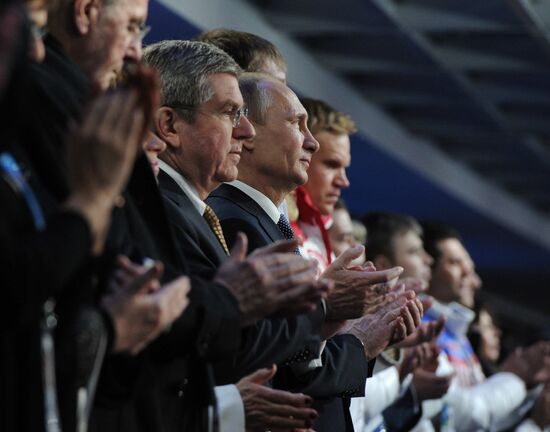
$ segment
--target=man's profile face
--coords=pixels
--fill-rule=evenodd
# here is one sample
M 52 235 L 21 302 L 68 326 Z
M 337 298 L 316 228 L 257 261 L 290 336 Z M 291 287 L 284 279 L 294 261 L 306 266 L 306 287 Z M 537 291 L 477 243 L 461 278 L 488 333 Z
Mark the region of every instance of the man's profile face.
M 214 96 L 194 110 L 195 118 L 192 123 L 188 123 L 183 120 L 179 121 L 178 134 L 180 140 L 183 144 L 183 149 L 180 153 L 180 166 L 185 166 L 186 175 L 196 187 L 209 193 L 221 183 L 236 180 L 238 172 L 237 165 L 240 160 L 242 148 L 242 140 L 252 138 L 255 134 L 254 129 L 246 117 L 241 117 L 239 127 L 233 128 L 233 121 L 236 111 L 243 107 L 243 99 L 235 76 L 228 73 L 216 73 L 209 76 L 208 81 Z
M 437 246 L 440 252 L 440 256 L 432 269 L 432 277 L 430 285 L 430 292 L 436 299 L 446 303 L 453 301 L 462 302 L 463 298 L 469 293 L 472 288 L 472 282 L 471 273 L 472 269 L 470 257 L 460 241 L 454 238 L 448 238 L 438 242 Z
M 111 4 L 101 7 L 98 20 L 95 27 L 90 32 L 89 48 L 90 53 L 84 68 L 90 73 L 89 77 L 96 86 L 102 90 L 106 89 L 115 82 L 121 71 L 125 61 L 140 62 L 142 52 L 140 30 L 147 18 L 148 0 L 116 0 Z
M 340 196 L 343 188 L 349 187 L 349 182 L 346 175 L 346 168 L 351 164 L 350 145 L 349 135 L 343 134 L 337 134 L 327 131 L 322 131 L 314 135 L 318 141 L 320 146 L 319 150 L 313 157 L 308 172 L 309 179 L 305 187 L 314 204 L 323 215 L 329 215 L 333 213 L 334 207 Z
M 420 279 L 428 284 L 431 278 L 431 265 L 433 261 L 432 257 L 424 250 L 422 240 L 416 232 L 410 230 L 403 233 L 399 233 L 394 237 L 392 242 L 393 248 L 393 265 L 405 268 L 400 278 L 412 277 Z
M 259 171 L 266 177 L 273 179 L 273 185 L 281 184 L 292 189 L 305 183 L 308 178 L 307 171 L 313 155 L 318 149 L 318 144 L 307 127 L 307 113 L 297 97 L 285 84 L 270 81 L 269 85 L 273 86 L 271 92 L 272 101 L 267 113 L 265 124 L 261 125 L 255 125 L 257 133 L 254 143 L 254 163 Z

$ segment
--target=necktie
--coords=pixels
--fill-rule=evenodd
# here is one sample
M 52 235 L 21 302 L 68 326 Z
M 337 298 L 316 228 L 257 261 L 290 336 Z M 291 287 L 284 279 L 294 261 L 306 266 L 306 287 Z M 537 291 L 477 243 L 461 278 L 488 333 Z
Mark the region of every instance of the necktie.
M 204 212 L 203 216 L 205 220 L 206 220 L 210 227 L 222 246 L 226 254 L 229 255 L 229 250 L 223 234 L 223 231 L 219 220 L 214 211 L 207 205 Z
M 281 214 L 278 223 L 277 221 L 277 225 L 285 238 L 289 240 L 291 240 L 295 238 L 294 233 L 287 218 L 282 214 Z M 294 248 L 294 253 L 297 255 L 301 255 L 298 248 Z

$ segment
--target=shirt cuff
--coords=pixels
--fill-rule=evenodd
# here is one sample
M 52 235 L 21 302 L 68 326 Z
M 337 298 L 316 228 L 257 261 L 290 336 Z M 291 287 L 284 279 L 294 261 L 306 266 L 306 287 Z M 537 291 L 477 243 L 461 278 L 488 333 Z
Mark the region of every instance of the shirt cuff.
M 225 385 L 223 386 L 216 386 L 214 389 L 218 406 L 220 432 L 245 432 L 245 414 L 243 401 L 237 388 L 235 385 Z
M 323 366 L 322 354 L 326 345 L 326 341 L 321 341 L 320 348 L 318 357 L 313 359 L 306 363 L 299 363 L 291 365 L 291 370 L 298 376 L 307 374 L 308 373 L 315 369 Z

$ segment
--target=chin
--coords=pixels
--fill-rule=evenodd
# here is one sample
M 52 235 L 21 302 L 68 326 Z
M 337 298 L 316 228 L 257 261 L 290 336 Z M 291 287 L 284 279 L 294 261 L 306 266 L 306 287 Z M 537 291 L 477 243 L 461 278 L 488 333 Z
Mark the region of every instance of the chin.
M 332 215 L 334 211 L 334 205 L 332 204 L 327 204 L 319 206 L 318 205 L 318 209 L 322 215 Z

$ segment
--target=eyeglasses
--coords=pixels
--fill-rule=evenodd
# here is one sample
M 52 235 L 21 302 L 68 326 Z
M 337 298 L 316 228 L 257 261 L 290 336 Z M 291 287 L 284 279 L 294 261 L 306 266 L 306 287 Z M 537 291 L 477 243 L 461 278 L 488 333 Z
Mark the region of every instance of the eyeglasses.
M 236 109 L 232 109 L 225 112 L 218 113 L 216 112 L 211 112 L 202 110 L 195 106 L 189 105 L 179 104 L 175 104 L 171 106 L 174 109 L 181 109 L 190 110 L 206 115 L 225 116 L 231 120 L 233 128 L 236 128 L 240 126 L 240 122 L 242 117 L 248 117 L 248 108 L 244 107 Z
M 145 25 L 144 23 L 140 23 L 130 22 L 127 27 L 128 32 L 134 41 L 138 42 L 142 42 L 143 40 L 151 30 L 151 26 Z

